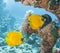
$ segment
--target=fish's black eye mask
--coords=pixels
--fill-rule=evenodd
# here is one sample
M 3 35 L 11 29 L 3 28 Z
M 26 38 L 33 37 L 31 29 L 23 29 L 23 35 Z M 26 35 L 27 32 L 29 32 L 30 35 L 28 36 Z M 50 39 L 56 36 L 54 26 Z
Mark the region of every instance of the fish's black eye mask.
M 48 24 L 52 21 L 51 17 L 48 15 L 46 14 L 41 16 L 44 18 L 42 18 L 43 22 L 45 18 L 46 19 L 44 25 L 43 24 L 42 28 Z

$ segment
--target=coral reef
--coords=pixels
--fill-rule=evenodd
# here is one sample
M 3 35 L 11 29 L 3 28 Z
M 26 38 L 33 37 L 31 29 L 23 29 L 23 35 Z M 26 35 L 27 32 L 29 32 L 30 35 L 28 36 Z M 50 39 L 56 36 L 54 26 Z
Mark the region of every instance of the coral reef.
M 32 28 L 29 24 L 28 17 L 29 19 L 29 15 L 27 18 L 26 16 L 26 19 L 23 25 L 21 25 L 25 27 L 22 27 L 22 33 L 25 33 L 30 36 L 33 32 L 34 33 L 39 34 L 42 39 L 43 39 L 40 45 L 41 47 L 40 53 L 50 53 L 48 52 L 52 53 L 52 50 L 56 42 L 56 41 L 60 36 L 60 28 L 57 28 L 55 22 L 52 22 L 50 18 L 51 18 L 51 17 L 47 15 L 43 15 L 41 16 L 49 19 L 46 19 L 46 23 L 45 21 L 44 26 L 43 28 L 39 28 L 35 30 L 36 29 L 32 29 Z M 32 15 L 31 13 L 30 16 Z M 47 21 L 47 20 L 48 20 L 49 21 Z M 28 29 L 28 27 L 29 27 L 29 28 Z
M 44 8 L 49 11 L 55 13 L 53 14 L 57 14 L 56 15 L 59 19 L 60 21 L 60 0 L 55 1 L 57 0 L 21 0 L 22 4 L 27 5 L 32 5 L 32 6 L 40 8 Z M 19 0 L 15 0 L 17 1 Z
M 60 44 L 59 46 L 60 42 L 60 38 L 58 38 L 56 43 L 53 48 L 53 53 L 60 53 Z
M 38 32 L 40 31 L 40 34 L 42 37 L 44 39 L 42 43 L 42 46 L 41 46 L 43 48 L 43 51 L 41 53 L 49 53 L 49 52 L 52 53 L 52 48 L 54 45 L 55 44 L 56 40 L 60 36 L 60 27 L 57 29 L 56 27 L 54 27 L 55 25 L 53 26 L 53 24 L 52 25 L 53 27 L 47 25 L 46 27 L 42 29 L 42 31 L 39 29 L 38 32 L 36 31 L 39 34 Z M 21 0 L 23 5 L 24 4 L 24 5 L 30 5 L 31 6 L 31 5 L 35 7 L 42 8 L 46 9 L 47 11 L 49 11 L 55 14 L 59 20 L 59 23 L 60 23 L 60 0 L 23 0 L 23 1 Z M 31 30 L 31 33 L 32 33 L 32 31 L 34 32 L 34 30 Z M 56 51 L 55 53 L 60 53 Z M 29 29 L 28 27 L 26 30 Z M 46 31 L 48 31 L 47 33 Z M 47 40 L 49 40 L 48 42 Z M 49 29 L 49 30 L 46 30 Z M 30 28 L 31 29 L 31 27 Z M 47 45 L 47 44 L 49 44 Z M 49 46 L 51 46 L 49 47 Z M 50 23 L 51 24 L 51 23 Z M 59 24 L 60 25 L 60 24 Z M 54 27 L 54 28 L 53 27 Z M 45 28 L 46 28 L 46 29 Z M 24 30 L 23 30 L 24 31 Z M 56 33 L 55 32 L 56 32 Z M 55 34 L 54 34 L 55 33 Z M 50 37 L 51 37 L 51 38 Z
M 6 35 L 7 32 L 13 30 L 17 30 L 13 27 L 16 27 L 14 25 L 18 23 L 14 22 L 16 21 L 14 17 L 13 17 L 8 13 L 6 12 L 4 8 L 5 8 L 5 3 L 3 3 L 3 0 L 0 0 L 0 30 L 1 28 L 0 33 L 0 53 L 6 53 L 4 52 L 9 53 L 60 53 L 60 44 L 59 46 L 60 42 L 60 39 L 58 39 L 60 36 L 60 27 L 57 27 L 55 24 L 55 22 L 52 22 L 50 18 L 52 18 L 48 15 L 42 15 L 40 16 L 45 17 L 41 20 L 44 21 L 44 18 L 46 18 L 46 19 L 43 26 L 42 27 L 41 29 L 39 26 L 39 28 L 35 30 L 36 29 L 32 29 L 32 26 L 31 28 L 30 24 L 28 20 L 29 16 L 33 15 L 32 14 L 31 12 L 27 13 L 29 15 L 27 15 L 23 25 L 22 24 L 22 28 L 21 31 L 24 36 L 25 38 L 26 36 L 26 42 L 25 42 L 21 45 L 13 47 L 7 45 L 7 43 L 5 41 L 4 37 L 7 37 L 2 35 Z M 60 2 L 59 4 L 60 0 L 57 0 L 58 2 L 57 6 L 54 2 L 54 4 L 53 3 L 51 7 L 51 5 L 50 1 L 51 1 L 51 2 L 55 0 L 16 0 L 14 1 L 20 1 L 23 3 L 21 4 L 28 5 L 33 5 L 35 7 L 44 8 L 49 11 L 55 13 L 58 17 L 60 20 L 60 11 L 59 13 L 60 9 Z M 20 41 L 20 39 L 19 37 L 21 36 L 18 37 Z M 18 40 L 15 36 L 14 39 L 16 38 Z M 53 6 L 55 7 L 53 8 L 52 9 Z M 19 26 L 20 24 L 21 23 L 18 24 Z M 18 26 L 17 26 L 18 28 L 20 27 Z M 39 18 L 38 20 L 40 21 Z M 35 19 L 34 21 L 36 22 Z M 13 36 L 12 39 L 13 41 Z M 33 24 L 35 24 L 34 22 Z M 60 25 L 60 22 L 59 23 Z
M 48 52 L 52 53 L 52 49 L 55 43 L 57 38 L 58 38 L 57 30 L 53 24 L 54 23 L 51 23 L 47 25 L 47 26 L 40 30 L 38 30 L 38 32 L 43 39 L 42 43 L 41 44 L 42 46 L 40 47 L 43 47 L 44 53 L 50 53 Z M 42 53 L 42 51 L 40 52 Z

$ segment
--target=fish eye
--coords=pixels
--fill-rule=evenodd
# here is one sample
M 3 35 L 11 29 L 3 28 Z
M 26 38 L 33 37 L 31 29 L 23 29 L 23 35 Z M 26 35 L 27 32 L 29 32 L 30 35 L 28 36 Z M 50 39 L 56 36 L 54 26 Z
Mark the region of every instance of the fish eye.
M 47 21 L 45 20 L 47 19 L 42 17 L 42 21 Z
M 42 21 L 44 21 L 44 18 L 42 16 Z
M 21 38 L 21 41 L 25 40 L 23 39 L 25 38 Z
M 46 18 L 43 20 L 46 21 Z

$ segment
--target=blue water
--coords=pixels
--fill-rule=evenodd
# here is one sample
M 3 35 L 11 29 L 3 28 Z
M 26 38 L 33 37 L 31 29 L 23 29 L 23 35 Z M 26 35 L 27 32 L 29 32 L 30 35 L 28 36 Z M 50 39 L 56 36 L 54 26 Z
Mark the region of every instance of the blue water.
M 19 2 L 15 2 L 14 0 L 7 0 L 6 5 L 6 9 L 10 11 L 8 12 L 15 17 L 17 18 L 15 19 L 21 18 L 19 19 L 23 19 L 26 13 L 26 11 L 30 10 L 34 11 L 34 14 L 38 14 L 43 15 L 44 14 L 48 14 L 52 17 L 52 21 L 54 21 L 59 20 L 57 18 L 53 13 L 49 12 L 42 8 L 35 8 L 32 6 L 25 6 Z
M 22 24 L 25 18 L 26 11 L 31 10 L 35 13 L 33 14 L 38 14 L 43 15 L 44 14 L 48 14 L 52 17 L 52 21 L 54 21 L 59 24 L 58 25 L 59 27 L 60 23 L 58 23 L 58 20 L 56 16 L 50 12 L 49 12 L 42 8 L 35 8 L 32 6 L 25 6 L 20 3 L 21 2 L 16 2 L 13 0 L 0 0 L 0 53 L 6 53 L 4 52 L 9 53 L 40 53 L 39 50 L 40 52 L 40 48 L 39 44 L 41 41 L 41 37 L 40 39 L 39 35 L 35 34 L 31 34 L 31 35 L 27 41 L 28 42 L 25 42 L 21 45 L 13 47 L 7 45 L 4 38 L 6 37 L 6 35 L 9 31 L 16 30 L 20 31 L 20 30 L 22 26 Z M 33 41 L 33 45 L 32 43 Z M 5 2 L 5 3 L 4 4 L 4 2 Z

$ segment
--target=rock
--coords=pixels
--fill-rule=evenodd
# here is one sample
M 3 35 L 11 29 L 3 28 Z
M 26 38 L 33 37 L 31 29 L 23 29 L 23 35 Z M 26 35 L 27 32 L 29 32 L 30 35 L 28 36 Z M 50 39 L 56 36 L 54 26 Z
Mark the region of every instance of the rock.
M 43 41 L 42 40 L 41 47 L 42 47 L 41 50 L 42 50 L 43 47 L 44 52 L 48 53 L 49 52 L 51 53 L 52 52 L 52 49 L 55 43 L 58 35 L 56 34 L 56 32 L 55 33 L 52 30 L 53 27 L 54 27 L 54 24 L 53 23 L 48 24 L 46 27 L 43 28 L 43 29 L 38 30 L 38 32 L 40 35 L 42 37 Z M 55 35 L 57 35 L 55 36 Z M 52 26 L 53 26 L 53 27 Z M 55 30 L 54 30 L 55 31 Z M 53 34 L 54 33 L 54 34 Z M 41 52 L 42 52 L 42 51 Z
M 24 0 L 22 3 L 22 4 L 27 5 L 32 5 L 32 6 L 40 8 L 44 8 L 48 11 L 53 12 L 59 19 L 60 21 L 60 0 L 55 1 L 57 0 L 27 0 L 29 1 Z M 54 7 L 54 8 L 53 9 L 53 7 Z

